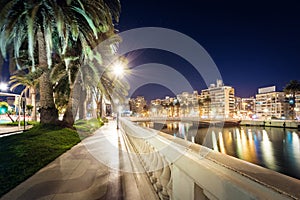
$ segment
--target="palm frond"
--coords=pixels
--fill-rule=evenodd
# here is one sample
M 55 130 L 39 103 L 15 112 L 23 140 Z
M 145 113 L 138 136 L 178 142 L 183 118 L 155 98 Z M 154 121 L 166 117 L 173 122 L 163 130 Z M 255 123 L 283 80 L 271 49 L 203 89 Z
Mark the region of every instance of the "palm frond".
M 83 16 L 88 23 L 90 28 L 91 28 L 93 32 L 96 39 L 98 38 L 97 28 L 95 26 L 93 21 L 88 15 L 85 11 L 77 7 L 73 7 L 73 10 L 77 12 Z

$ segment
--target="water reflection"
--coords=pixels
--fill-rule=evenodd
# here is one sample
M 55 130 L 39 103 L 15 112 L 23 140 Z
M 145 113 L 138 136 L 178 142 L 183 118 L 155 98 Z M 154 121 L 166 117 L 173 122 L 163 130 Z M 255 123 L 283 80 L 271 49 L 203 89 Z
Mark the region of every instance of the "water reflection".
M 217 127 L 211 128 L 202 128 L 198 129 L 198 126 L 192 123 L 174 122 L 168 122 L 167 124 L 151 123 L 144 123 L 140 125 L 144 126 L 154 128 L 181 138 L 193 142 L 206 146 L 216 151 L 236 157 L 247 161 L 279 172 L 300 179 L 300 145 L 299 132 L 291 129 L 271 128 L 251 127 L 251 129 L 247 127 L 235 127 L 222 129 Z

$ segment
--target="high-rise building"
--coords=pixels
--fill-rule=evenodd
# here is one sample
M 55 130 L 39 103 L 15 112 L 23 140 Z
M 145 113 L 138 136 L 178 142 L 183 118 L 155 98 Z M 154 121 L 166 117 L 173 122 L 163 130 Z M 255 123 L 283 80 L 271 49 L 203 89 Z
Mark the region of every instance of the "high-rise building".
M 193 91 L 193 93 L 184 92 L 181 94 L 179 94 L 177 95 L 177 99 L 180 104 L 180 116 L 199 116 L 198 95 L 198 91 Z
M 236 97 L 235 100 L 236 117 L 243 119 L 247 119 L 255 117 L 255 101 L 256 101 L 254 97 L 246 98 L 244 98 Z
M 295 98 L 295 109 L 294 107 L 295 115 L 295 116 L 299 121 L 300 117 L 300 93 L 296 93 Z
M 233 87 L 229 86 L 225 86 L 222 81 L 223 80 L 217 80 L 217 84 L 211 84 L 209 88 L 202 91 L 200 97 L 201 95 L 202 102 L 207 105 L 205 105 L 206 111 L 203 112 L 208 115 L 203 117 L 213 118 L 226 118 L 233 117 L 235 113 L 235 92 Z
M 199 109 L 200 117 L 205 118 L 210 118 L 210 108 L 211 100 L 209 95 L 209 91 L 207 90 L 202 90 L 202 91 L 199 96 L 199 98 L 198 96 L 200 102 L 199 103 Z
M 286 96 L 284 92 L 277 92 L 275 86 L 270 87 L 259 88 L 258 90 L 258 94 L 256 94 L 255 112 L 256 112 L 257 117 L 262 118 L 280 118 L 288 116 L 288 104 L 286 101 Z
M 130 112 L 131 110 L 134 115 L 144 115 L 147 109 L 147 103 L 143 96 L 138 96 L 138 97 L 134 99 L 135 98 L 130 99 L 129 102 L 129 106 L 130 110 Z

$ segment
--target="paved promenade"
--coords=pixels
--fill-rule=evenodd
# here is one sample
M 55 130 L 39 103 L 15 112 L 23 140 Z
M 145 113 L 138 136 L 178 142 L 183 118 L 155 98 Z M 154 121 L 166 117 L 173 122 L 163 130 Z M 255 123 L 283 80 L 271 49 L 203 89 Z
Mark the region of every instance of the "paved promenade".
M 15 127 L 4 126 L 0 126 L 0 138 L 3 137 L 10 136 L 8 135 L 18 134 L 23 132 L 23 127 L 20 127 L 20 129 L 17 125 L 16 127 L 14 126 Z M 27 127 L 28 129 L 30 128 L 28 127 Z
M 0 126 L 0 134 L 4 134 L 17 131 L 22 130 L 23 130 L 23 127 L 20 128 L 20 130 L 18 126 L 14 127 L 2 126 Z
M 33 200 L 37 199 L 48 200 L 84 200 L 107 199 L 159 199 L 152 187 L 145 173 L 132 173 L 119 170 L 128 164 L 124 161 L 129 158 L 127 149 L 128 147 L 125 136 L 120 130 L 116 130 L 116 123 L 112 121 L 98 130 L 94 135 L 86 139 L 62 155 L 47 166 L 39 171 L 34 175 L 2 197 L 1 200 Z

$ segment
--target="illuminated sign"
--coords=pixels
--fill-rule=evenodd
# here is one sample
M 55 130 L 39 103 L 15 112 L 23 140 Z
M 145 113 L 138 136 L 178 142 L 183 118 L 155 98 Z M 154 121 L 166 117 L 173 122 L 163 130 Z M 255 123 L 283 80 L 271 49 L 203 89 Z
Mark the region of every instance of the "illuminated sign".
M 259 88 L 258 91 L 259 94 L 268 93 L 277 91 L 276 90 L 276 86 L 271 86 L 269 87 Z

